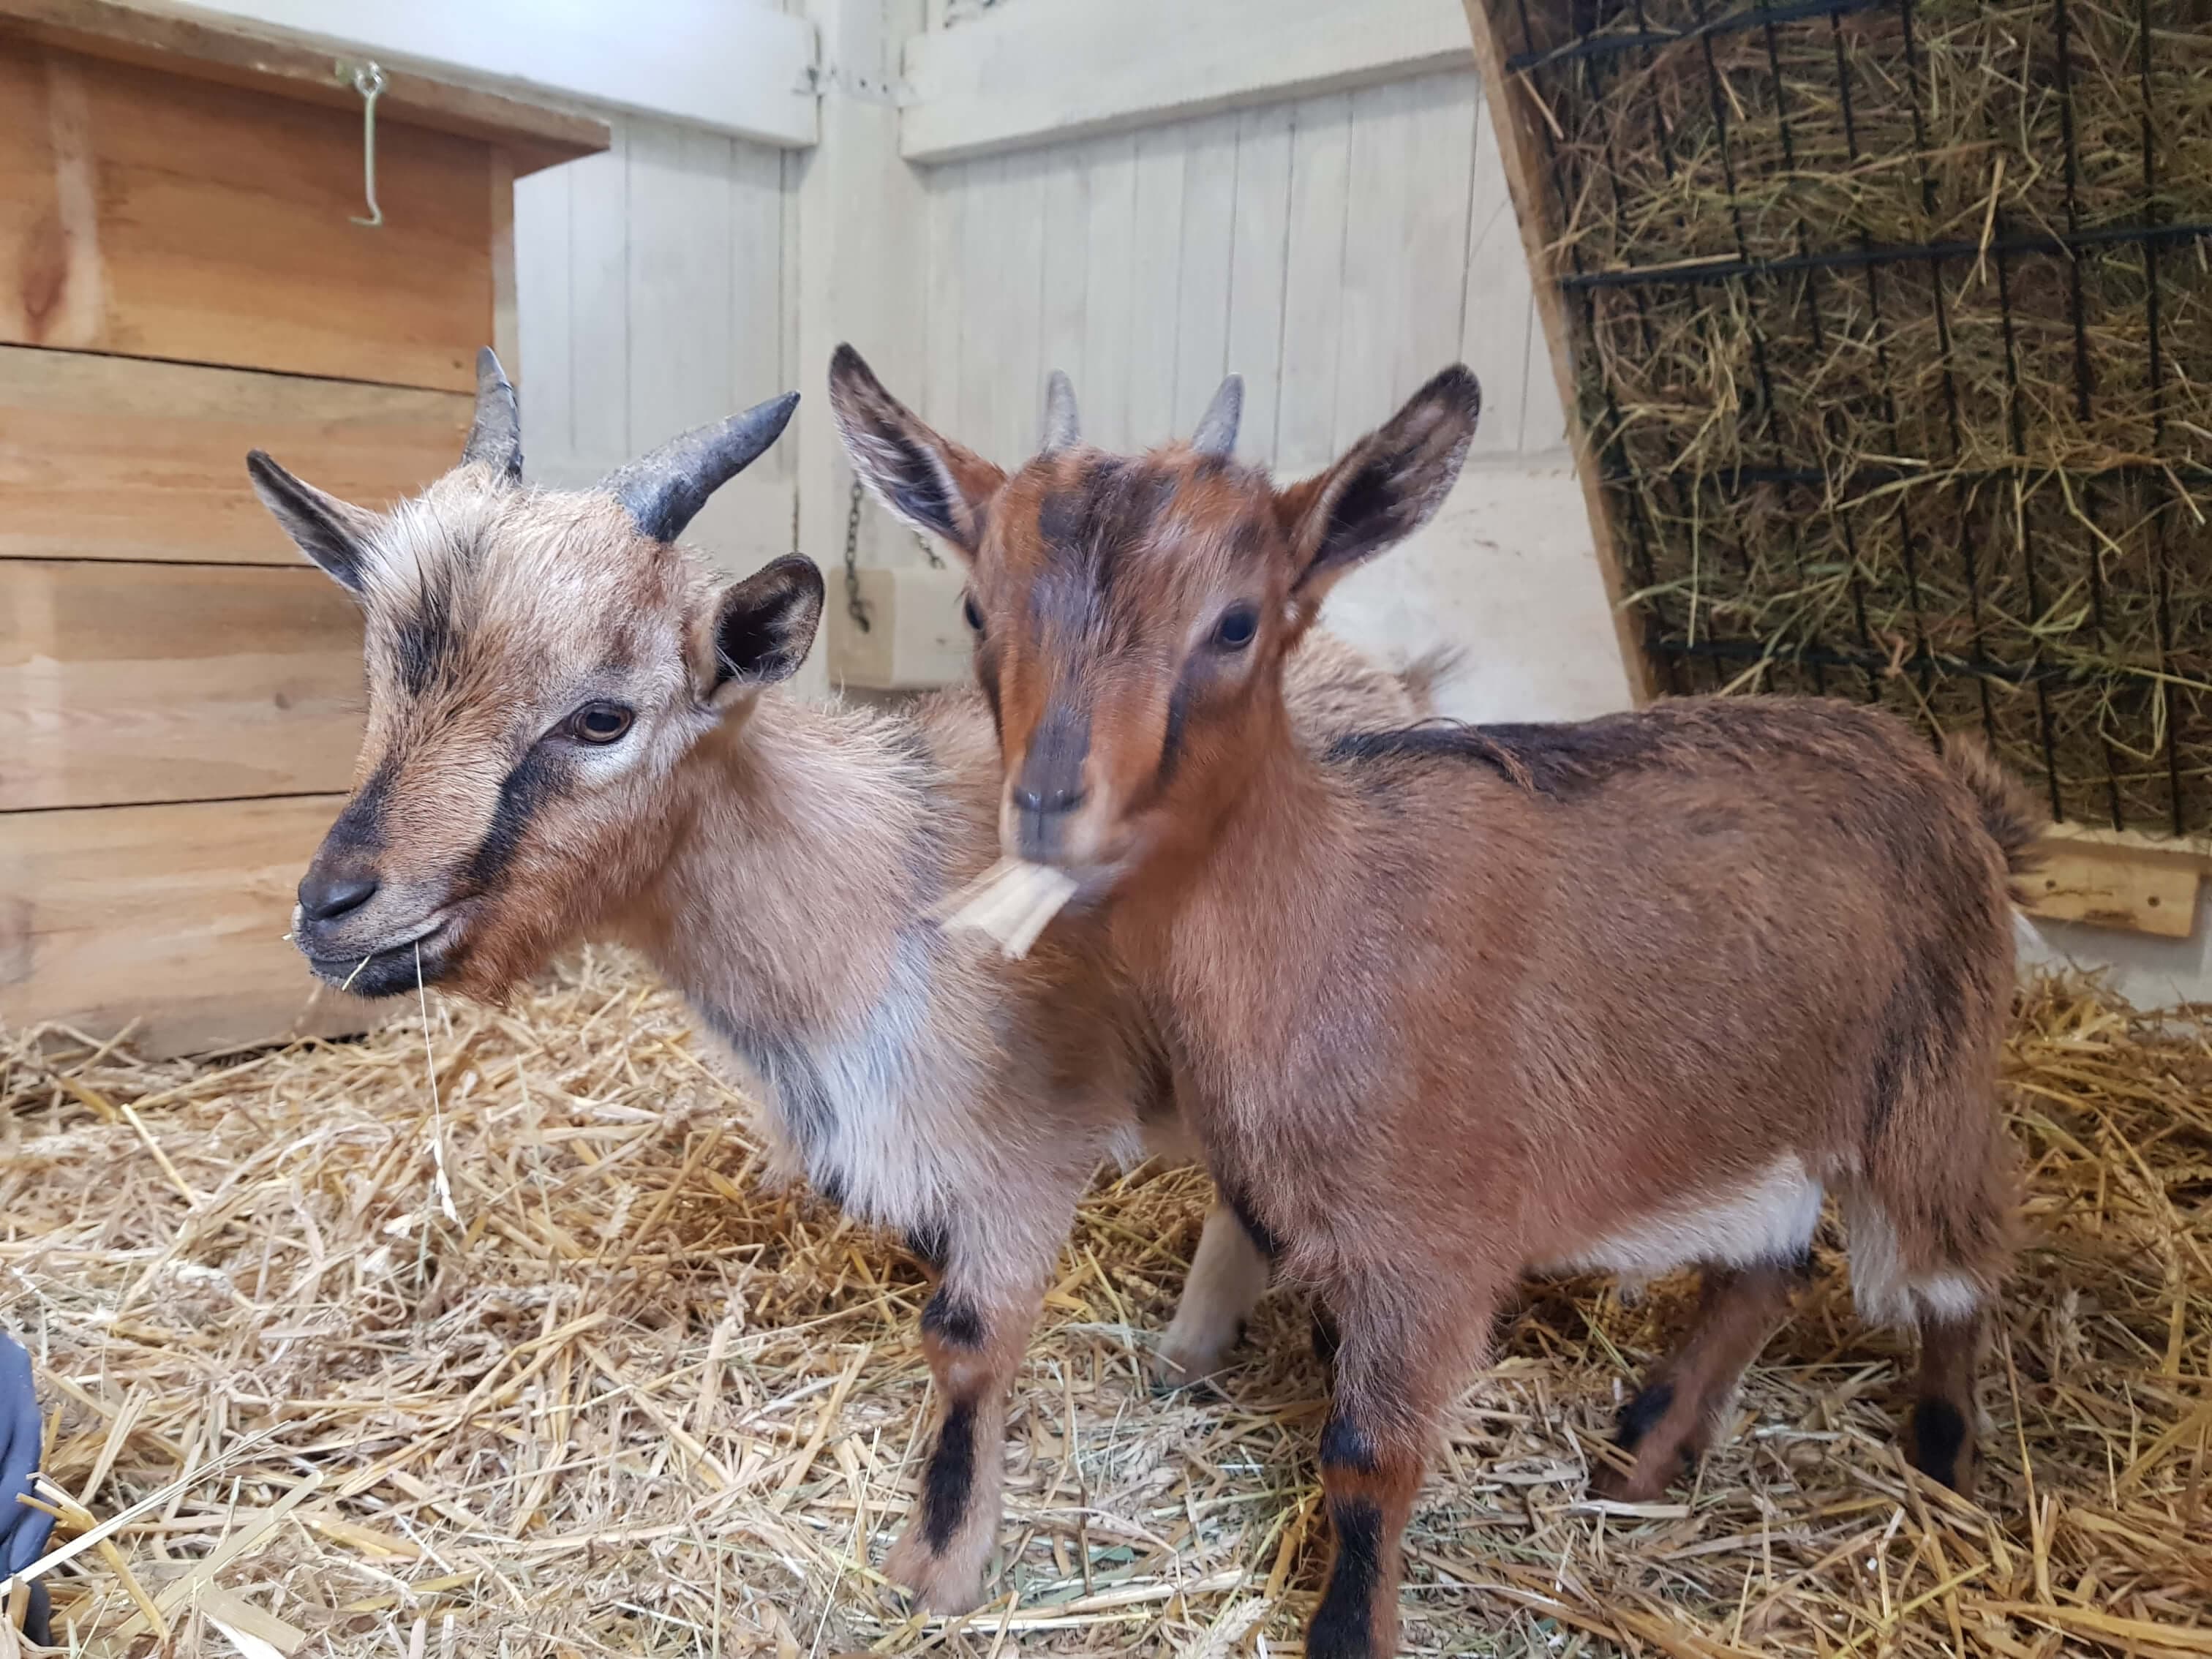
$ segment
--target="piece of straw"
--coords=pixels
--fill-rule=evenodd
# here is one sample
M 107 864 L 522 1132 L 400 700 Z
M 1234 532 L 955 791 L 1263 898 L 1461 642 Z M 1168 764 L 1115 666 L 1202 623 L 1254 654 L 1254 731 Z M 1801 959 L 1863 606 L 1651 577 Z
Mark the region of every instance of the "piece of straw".
M 1061 870 L 1018 859 L 1001 859 L 973 881 L 943 902 L 935 913 L 947 927 L 981 931 L 998 942 L 1005 957 L 1011 961 L 1024 957 L 1045 927 L 1074 895 L 1079 884 Z

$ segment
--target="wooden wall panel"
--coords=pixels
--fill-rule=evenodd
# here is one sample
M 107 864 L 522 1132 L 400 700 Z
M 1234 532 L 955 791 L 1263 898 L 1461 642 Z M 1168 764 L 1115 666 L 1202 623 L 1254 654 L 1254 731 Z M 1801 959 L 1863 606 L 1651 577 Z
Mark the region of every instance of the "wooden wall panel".
M 0 557 L 155 560 L 302 566 L 302 557 L 252 492 L 244 467 L 246 450 L 259 446 L 316 485 L 363 505 L 381 506 L 421 487 L 457 461 L 473 409 L 470 396 L 0 345 Z
M 363 208 L 361 124 L 343 113 L 250 91 L 2 40 L 0 46 L 0 341 L 451 390 L 472 389 L 474 352 L 492 337 L 495 299 L 490 148 L 484 143 L 387 121 L 379 125 L 378 179 L 386 222 L 373 228 L 349 222 Z
M 0 708 L 8 711 L 9 740 L 0 750 L 0 811 L 346 789 L 362 725 L 361 617 L 354 601 L 319 570 L 147 564 L 0 561 Z
M 1015 462 L 1030 453 L 1044 370 L 1062 366 L 1074 376 L 1088 438 L 1113 448 L 1139 447 L 1188 430 L 1225 371 L 1248 381 L 1242 452 L 1292 473 L 1316 467 L 1388 414 L 1427 377 L 1465 353 L 1484 380 L 1486 410 L 1479 447 L 1494 455 L 1556 453 L 1565 437 L 1556 401 L 1525 417 L 1532 297 L 1496 155 L 1480 124 L 1480 87 L 1471 67 L 1374 85 L 929 167 L 929 255 L 921 311 L 930 365 L 916 395 L 926 415 L 1000 462 Z
M 285 935 L 297 882 L 343 798 L 324 794 L 282 799 L 0 814 L 0 1022 L 18 1028 L 58 1018 L 103 1038 L 129 1027 L 140 1051 L 159 1055 L 264 1042 L 296 1031 L 360 1029 L 368 1006 L 318 988 Z
M 520 353 L 519 388 L 527 475 L 548 484 L 580 488 L 674 434 L 794 388 L 818 396 L 824 365 L 794 362 L 796 308 L 787 301 L 787 207 L 794 193 L 782 155 L 749 142 L 641 117 L 615 118 L 609 151 L 517 180 L 514 198 Z M 793 547 L 794 444 L 787 438 L 708 501 L 689 538 L 727 568 L 748 569 Z

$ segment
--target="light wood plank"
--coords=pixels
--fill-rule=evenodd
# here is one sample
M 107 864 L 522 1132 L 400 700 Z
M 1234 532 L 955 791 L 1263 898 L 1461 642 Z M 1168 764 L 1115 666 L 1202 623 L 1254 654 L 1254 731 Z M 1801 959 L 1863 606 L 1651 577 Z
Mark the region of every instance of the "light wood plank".
M 998 365 L 1000 307 L 1006 276 L 1000 258 L 1000 243 L 1007 228 L 1007 157 L 994 156 L 969 164 L 963 212 L 961 289 L 963 319 L 957 420 L 950 430 L 957 440 L 996 461 L 1006 459 L 997 452 L 1000 403 L 1014 395 L 1014 389 L 1005 385 Z
M 0 708 L 12 736 L 0 753 L 0 811 L 266 795 L 345 788 L 359 741 L 362 707 L 360 611 L 349 597 L 319 570 L 143 564 L 0 561 Z
M 1526 91 L 1516 91 L 1504 68 L 1507 56 L 1490 9 L 1493 0 L 1465 0 L 1491 129 L 1514 205 L 1553 380 L 1563 409 L 1571 407 L 1574 378 L 1565 308 L 1553 276 L 1550 223 L 1541 189 L 1542 163 L 1533 122 L 1541 118 L 1528 106 Z M 1616 639 L 1632 687 L 1639 704 L 1655 695 L 1650 666 L 1644 658 L 1634 619 L 1619 604 L 1626 592 L 1620 556 L 1587 434 L 1577 422 L 1569 428 L 1571 446 L 1601 572 L 1613 605 Z
M 1085 146 L 1090 213 L 1086 241 L 1086 288 L 1084 358 L 1085 379 L 1079 387 L 1087 440 L 1105 448 L 1123 449 L 1130 446 L 1131 349 L 1136 167 L 1134 139 L 1115 136 Z
M 629 253 L 629 125 L 617 121 L 610 151 L 573 164 L 570 228 L 571 313 L 575 321 L 571 355 L 573 455 L 604 472 L 633 456 L 629 427 L 631 312 Z
M 0 345 L 0 558 L 146 559 L 301 566 L 301 556 L 252 492 L 244 465 L 248 448 L 262 447 L 317 485 L 360 504 L 380 507 L 424 485 L 457 462 L 471 418 L 473 400 L 461 395 Z
M 1227 368 L 1244 375 L 1247 388 L 1239 452 L 1274 465 L 1290 206 L 1292 106 L 1281 104 L 1243 112 L 1238 117 L 1237 172 L 1228 321 Z
M 2039 849 L 2040 867 L 2019 884 L 2025 890 L 2025 909 L 2033 915 L 2173 939 L 2192 936 L 2202 870 L 2190 863 L 2080 841 L 2048 840 Z
M 871 628 L 864 633 L 852 623 L 841 595 L 830 605 L 825 624 L 835 677 L 844 686 L 878 690 L 914 690 L 932 689 L 963 680 L 970 674 L 973 641 L 960 611 L 966 581 L 961 568 L 909 566 L 863 569 L 860 574 L 860 593 L 870 612 Z
M 641 450 L 733 410 L 731 374 L 733 313 L 730 264 L 732 140 L 724 136 L 641 118 L 630 124 L 628 137 L 629 434 L 633 448 Z
M 517 380 L 526 466 L 533 451 L 568 452 L 574 447 L 573 406 L 574 339 L 577 322 L 572 313 L 572 286 L 570 202 L 573 171 L 556 167 L 517 181 L 514 192 L 518 337 L 526 367 Z
M 1188 124 L 1181 130 L 1185 155 L 1181 240 L 1181 271 L 1177 297 L 1175 388 L 1169 431 L 1177 438 L 1189 435 L 1228 369 L 1229 305 L 1236 207 L 1237 115 L 1231 112 Z
M 1467 246 L 1478 82 L 1470 68 L 1407 83 L 1407 197 L 1392 308 L 1397 319 L 1387 407 L 1394 410 L 1430 378 L 1458 359 L 1462 327 L 1462 283 L 1453 280 L 1462 266 Z
M 1405 245 L 1413 191 L 1426 164 L 1413 155 L 1415 82 L 1401 82 L 1361 90 L 1350 97 L 1350 153 L 1343 263 L 1343 284 L 1331 451 L 1340 453 L 1380 422 L 1392 408 L 1397 334 L 1404 321 L 1399 313 L 1406 295 L 1408 251 Z
M 1140 133 L 1136 139 L 1134 213 L 1128 252 L 1131 262 L 1131 305 L 1126 346 L 1129 358 L 1128 408 L 1129 447 L 1145 449 L 1165 441 L 1172 434 L 1179 293 L 1182 282 L 1181 248 L 1186 160 L 1185 134 L 1180 128 L 1160 128 Z
M 377 174 L 386 222 L 373 228 L 349 222 L 363 209 L 360 123 L 337 112 L 271 96 L 0 40 L 0 340 L 441 389 L 472 389 L 475 351 L 493 337 L 495 291 L 489 145 L 393 122 L 380 124 Z
M 957 428 L 964 321 L 966 220 L 970 164 L 957 163 L 927 170 L 926 368 L 916 405 L 926 419 L 948 433 Z M 857 342 L 864 355 L 879 353 L 883 348 L 871 339 Z M 894 384 L 894 395 L 907 396 Z
M 1519 453 L 1522 448 L 1522 429 L 1531 368 L 1547 375 L 1548 363 L 1531 361 L 1532 336 L 1536 331 L 1530 271 L 1498 148 L 1486 121 L 1479 124 L 1472 173 L 1468 242 L 1463 264 L 1461 357 L 1475 374 L 1483 391 L 1483 412 L 1471 452 L 1480 455 Z
M 380 0 L 372 7 L 354 0 L 222 0 L 232 31 L 246 27 L 297 53 L 320 44 L 325 72 L 332 46 L 377 52 L 461 75 L 486 76 L 595 104 L 623 106 L 789 147 L 807 147 L 817 141 L 816 102 L 808 82 L 815 57 L 812 29 L 777 7 L 719 0 L 627 0 L 620 6 L 564 6 L 551 13 L 536 0 Z M 67 9 L 52 0 L 5 0 L 8 11 Z M 167 7 L 132 5 L 159 16 Z
M 1302 101 L 1296 113 L 1293 133 L 1291 210 L 1276 444 L 1279 468 L 1289 472 L 1310 471 L 1333 459 L 1340 336 L 1345 300 L 1345 258 L 1351 151 L 1351 99 L 1346 94 Z
M 297 881 L 343 800 L 335 794 L 262 800 L 0 814 L 0 1022 L 18 1028 L 58 1020 L 102 1038 L 131 1027 L 133 1045 L 155 1056 L 247 1046 L 301 1031 L 360 1029 L 374 1017 L 374 1006 L 318 988 L 293 946 L 284 941 Z
M 1468 43 L 1464 20 L 1437 0 L 1026 0 L 908 41 L 904 68 L 913 94 L 902 122 L 902 152 L 912 161 L 938 161 L 1088 135 L 1130 131 L 1297 96 L 1375 84 L 1465 63 Z
M 153 7 L 131 0 L 0 0 L 0 15 L 13 33 L 66 50 L 235 87 L 251 88 L 357 115 L 359 97 L 333 75 L 331 50 L 232 16 Z M 514 155 L 518 173 L 530 173 L 606 147 L 606 126 L 594 118 L 386 63 L 387 84 L 378 102 L 384 118 L 493 143 Z
M 797 327 L 797 307 L 785 304 L 783 152 L 739 141 L 732 146 L 730 167 L 729 330 L 729 413 L 799 386 L 803 373 L 816 381 L 801 388 L 811 398 L 818 398 L 818 380 L 825 364 L 797 365 L 787 330 Z M 781 442 L 753 465 L 783 477 L 791 473 L 794 446 Z
M 1045 184 L 1048 159 L 1034 152 L 1006 157 L 999 205 L 1001 228 L 995 258 L 995 368 L 1000 389 L 989 441 L 994 458 L 1010 468 L 1023 464 L 1035 451 L 1038 440 L 1046 370 L 1041 362 L 1043 296 Z
M 1081 407 L 1089 387 L 1085 336 L 1090 272 L 1086 259 L 1090 213 L 1091 174 L 1083 147 L 1068 144 L 1049 150 L 1045 192 L 1040 360 L 1046 373 L 1058 368 L 1071 376 Z

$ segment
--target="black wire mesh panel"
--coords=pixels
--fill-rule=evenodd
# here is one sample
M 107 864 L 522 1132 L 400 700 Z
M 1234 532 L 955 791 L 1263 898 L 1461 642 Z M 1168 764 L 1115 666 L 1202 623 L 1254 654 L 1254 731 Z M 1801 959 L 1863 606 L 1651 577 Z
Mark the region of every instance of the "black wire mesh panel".
M 2057 816 L 2180 833 L 2212 830 L 2212 0 L 1487 0 L 1540 136 L 1583 408 L 1660 684 L 1675 691 L 1750 686 L 1879 699 L 1934 726 L 1981 726 L 2008 763 L 2043 782 Z

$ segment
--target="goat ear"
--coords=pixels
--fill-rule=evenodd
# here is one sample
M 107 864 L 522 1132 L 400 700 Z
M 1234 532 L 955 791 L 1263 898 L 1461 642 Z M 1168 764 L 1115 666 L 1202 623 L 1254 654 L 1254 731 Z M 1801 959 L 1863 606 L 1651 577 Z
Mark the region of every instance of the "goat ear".
M 1434 514 L 1458 477 L 1479 419 L 1480 394 L 1475 376 L 1457 364 L 1429 380 L 1387 423 L 1362 439 L 1326 471 L 1277 493 L 1276 506 L 1296 562 L 1292 592 L 1302 603 L 1316 604 L 1344 573 L 1413 533 Z
M 815 638 L 824 601 L 824 583 L 819 569 L 806 557 L 795 554 L 781 556 L 751 575 L 729 586 L 718 595 L 705 621 L 703 696 L 719 707 L 741 693 L 790 678 L 804 662 Z
M 971 559 L 980 548 L 985 507 L 1006 479 L 1001 469 L 935 432 L 887 392 L 856 350 L 844 343 L 834 354 L 829 379 L 832 408 L 848 454 L 857 474 L 893 513 L 920 531 L 939 538 Z
M 314 488 L 294 475 L 258 448 L 248 453 L 247 468 L 255 492 L 304 553 L 342 586 L 358 596 L 363 592 L 368 540 L 377 516 Z

